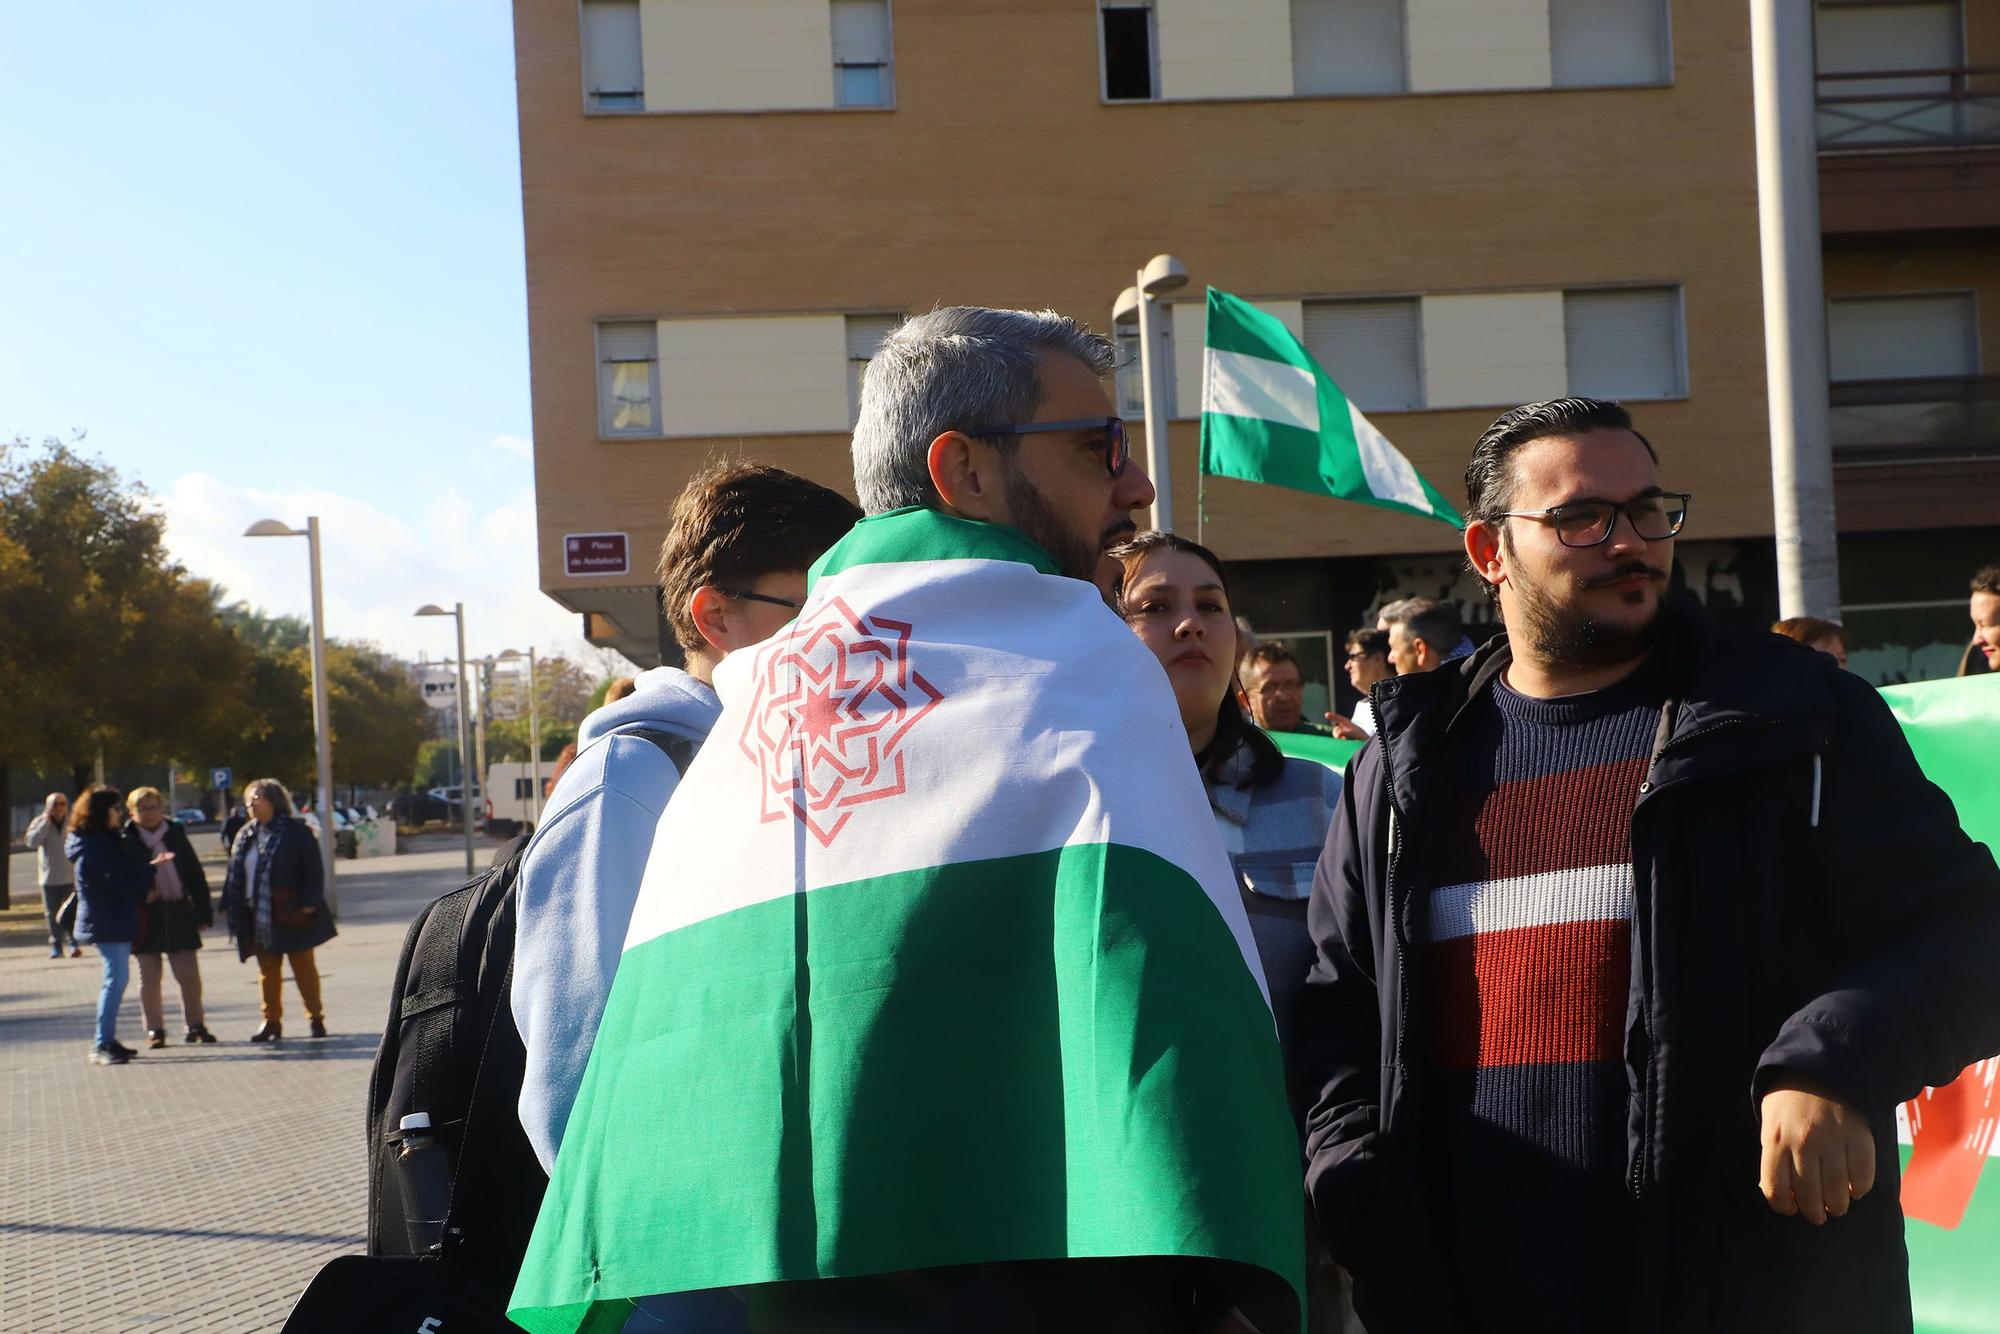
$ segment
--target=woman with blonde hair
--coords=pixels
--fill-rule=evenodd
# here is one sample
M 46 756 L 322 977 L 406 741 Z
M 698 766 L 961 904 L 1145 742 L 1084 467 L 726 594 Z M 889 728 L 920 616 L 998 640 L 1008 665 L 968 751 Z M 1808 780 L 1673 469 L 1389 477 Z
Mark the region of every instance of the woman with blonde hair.
M 212 902 L 205 872 L 181 822 L 168 818 L 165 799 L 155 787 L 134 788 L 126 797 L 130 815 L 122 833 L 128 852 L 136 859 L 151 862 L 164 852 L 171 858 L 156 865 L 153 884 L 141 904 L 138 931 L 132 947 L 139 964 L 141 1009 L 151 1049 L 167 1046 L 162 991 L 162 959 L 172 971 L 180 994 L 185 1043 L 212 1043 L 216 1040 L 205 1026 L 200 972 L 196 952 L 201 946 L 201 930 L 213 923 Z
M 259 965 L 263 1023 L 249 1040 L 262 1043 L 282 1038 L 282 989 L 284 966 L 289 963 L 315 1038 L 326 1036 L 319 978 L 313 951 L 337 933 L 324 897 L 324 878 L 319 849 L 312 831 L 294 815 L 289 792 L 276 778 L 255 779 L 247 788 L 246 801 L 251 817 L 233 843 L 223 892 L 223 908 L 242 961 L 255 956 Z

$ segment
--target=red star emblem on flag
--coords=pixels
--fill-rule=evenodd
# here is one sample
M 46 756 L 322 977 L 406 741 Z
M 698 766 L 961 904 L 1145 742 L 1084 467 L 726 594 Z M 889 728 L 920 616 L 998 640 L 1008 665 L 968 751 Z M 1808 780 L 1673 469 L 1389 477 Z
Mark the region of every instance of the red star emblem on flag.
M 874 614 L 861 616 L 837 596 L 803 614 L 791 627 L 755 651 L 752 701 L 737 745 L 764 775 L 762 821 L 796 818 L 822 846 L 830 846 L 861 805 L 898 796 L 907 790 L 903 745 L 910 732 L 944 696 L 911 666 L 908 651 L 913 629 L 909 623 Z

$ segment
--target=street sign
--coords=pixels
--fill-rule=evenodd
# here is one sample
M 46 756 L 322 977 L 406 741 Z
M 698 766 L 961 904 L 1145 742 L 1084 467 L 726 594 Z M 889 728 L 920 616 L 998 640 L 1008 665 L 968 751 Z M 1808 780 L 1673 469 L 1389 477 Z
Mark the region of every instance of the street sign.
M 226 791 L 231 789 L 233 785 L 232 780 L 233 776 L 231 767 L 216 767 L 211 770 L 210 776 L 211 780 L 210 785 L 211 790 Z
M 630 571 L 628 534 L 619 533 L 565 534 L 564 541 L 566 574 L 574 576 L 627 575 Z
M 447 670 L 431 670 L 421 678 L 419 684 L 424 703 L 432 709 L 449 710 L 455 706 L 457 697 L 457 678 L 454 672 Z

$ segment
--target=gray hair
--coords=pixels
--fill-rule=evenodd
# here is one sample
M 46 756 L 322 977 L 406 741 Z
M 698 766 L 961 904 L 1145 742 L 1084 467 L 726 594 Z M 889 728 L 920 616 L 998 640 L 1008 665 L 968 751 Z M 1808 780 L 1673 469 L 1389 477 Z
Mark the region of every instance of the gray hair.
M 950 431 L 1031 422 L 1040 404 L 1039 362 L 1046 353 L 1070 356 L 1103 378 L 1115 364 L 1114 344 L 1068 317 L 1049 310 L 1029 311 L 958 306 L 937 309 L 910 319 L 885 339 L 867 366 L 852 446 L 856 487 L 861 506 L 869 515 L 910 506 L 938 507 L 942 503 L 929 474 L 928 449 L 935 437 Z M 998 436 L 995 442 L 1011 452 L 1019 438 Z
M 1461 617 L 1453 604 L 1435 599 L 1417 596 L 1390 603 L 1382 609 L 1379 617 L 1393 627 L 1399 625 L 1404 626 L 1407 637 L 1421 639 L 1441 655 L 1449 653 L 1457 644 L 1463 633 Z
M 245 809 L 259 794 L 269 801 L 273 808 L 273 816 L 292 816 L 295 812 L 289 792 L 281 782 L 274 778 L 263 778 L 252 781 L 245 790 Z

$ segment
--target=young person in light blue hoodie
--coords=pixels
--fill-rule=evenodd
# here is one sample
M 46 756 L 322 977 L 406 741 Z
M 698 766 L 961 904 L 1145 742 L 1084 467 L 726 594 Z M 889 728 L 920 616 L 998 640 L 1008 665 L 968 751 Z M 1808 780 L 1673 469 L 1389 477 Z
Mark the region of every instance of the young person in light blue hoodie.
M 519 1108 L 523 1126 L 545 1172 L 553 1166 L 613 979 L 659 819 L 679 781 L 679 768 L 705 738 L 721 709 L 710 682 L 714 668 L 728 653 L 760 643 L 792 619 L 805 600 L 806 569 L 862 516 L 856 505 L 834 491 L 775 467 L 737 462 L 713 465 L 693 478 L 674 504 L 658 567 L 664 608 L 687 668 L 662 667 L 641 673 L 631 694 L 588 715 L 580 727 L 576 760 L 558 777 L 523 859 L 515 888 L 517 927 L 511 1005 L 527 1054 Z

